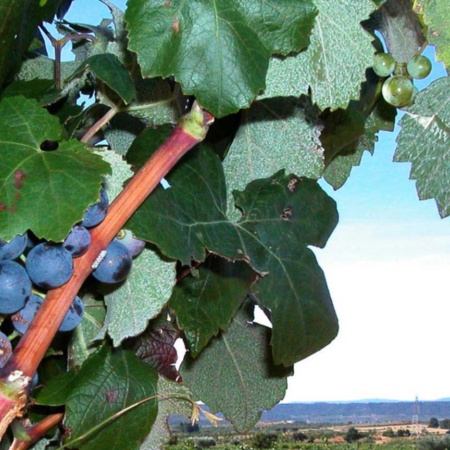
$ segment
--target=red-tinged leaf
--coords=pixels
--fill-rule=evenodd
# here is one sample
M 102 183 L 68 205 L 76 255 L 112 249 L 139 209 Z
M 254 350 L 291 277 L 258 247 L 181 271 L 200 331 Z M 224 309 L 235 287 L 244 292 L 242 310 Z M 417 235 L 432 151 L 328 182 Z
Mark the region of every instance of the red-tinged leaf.
M 147 363 L 159 373 L 171 380 L 181 382 L 182 378 L 175 366 L 178 358 L 177 352 L 174 346 L 175 341 L 179 338 L 179 333 L 168 321 L 157 321 L 154 325 L 139 338 L 136 352 L 137 356 Z

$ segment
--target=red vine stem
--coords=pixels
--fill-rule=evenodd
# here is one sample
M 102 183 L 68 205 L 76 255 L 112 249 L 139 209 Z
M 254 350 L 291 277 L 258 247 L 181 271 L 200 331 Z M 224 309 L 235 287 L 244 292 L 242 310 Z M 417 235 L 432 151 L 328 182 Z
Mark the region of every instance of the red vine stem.
M 36 442 L 48 431 L 55 426 L 62 422 L 64 415 L 63 413 L 55 413 L 57 414 L 52 414 L 46 417 L 36 424 L 23 430 L 28 435 L 28 439 L 19 439 L 15 438 L 9 450 L 25 450 L 27 449 Z
M 84 143 L 88 143 L 92 137 L 116 115 L 119 111 L 120 110 L 114 107 L 110 109 L 101 118 L 90 127 L 80 140 L 80 141 Z
M 110 206 L 106 217 L 102 223 L 91 231 L 91 244 L 87 252 L 82 257 L 74 259 L 74 273 L 71 279 L 62 287 L 49 291 L 42 305 L 28 329 L 19 342 L 12 356 L 2 370 L 2 377 L 0 381 L 0 437 L 2 435 L 13 418 L 18 415 L 26 400 L 26 388 L 52 341 L 69 308 L 83 283 L 91 272 L 93 263 L 131 216 L 158 184 L 161 180 L 189 150 L 204 139 L 209 126 L 213 121 L 213 116 L 195 105 L 189 115 L 185 116 L 167 139 L 136 174 Z

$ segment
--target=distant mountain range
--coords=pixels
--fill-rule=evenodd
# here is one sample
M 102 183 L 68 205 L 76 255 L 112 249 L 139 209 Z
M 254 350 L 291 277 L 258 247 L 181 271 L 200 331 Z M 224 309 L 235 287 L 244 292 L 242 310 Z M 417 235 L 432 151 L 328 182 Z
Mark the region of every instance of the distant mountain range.
M 433 417 L 439 420 L 450 419 L 450 397 L 435 401 L 425 401 L 411 402 L 377 399 L 368 399 L 350 402 L 346 402 L 286 403 L 278 404 L 272 410 L 264 411 L 259 422 L 269 422 L 273 423 L 288 422 L 319 424 L 345 424 L 350 422 L 357 424 L 372 423 L 411 422 L 417 414 L 419 422 L 426 423 Z M 178 416 L 171 416 L 168 423 L 172 426 L 176 426 L 182 423 L 188 423 L 189 419 Z M 199 426 L 209 425 L 205 418 L 201 417 Z M 219 424 L 227 426 L 228 422 L 224 421 Z
M 419 421 L 428 422 L 431 417 L 435 417 L 439 420 L 450 417 L 450 403 L 449 399 L 434 401 L 425 401 L 411 402 L 375 399 L 369 399 L 353 402 L 344 402 L 292 403 L 280 404 L 262 414 L 261 421 L 274 422 L 283 422 L 288 421 L 312 423 L 344 423 L 348 422 L 361 423 L 403 422 L 412 420 L 413 416 L 418 416 Z

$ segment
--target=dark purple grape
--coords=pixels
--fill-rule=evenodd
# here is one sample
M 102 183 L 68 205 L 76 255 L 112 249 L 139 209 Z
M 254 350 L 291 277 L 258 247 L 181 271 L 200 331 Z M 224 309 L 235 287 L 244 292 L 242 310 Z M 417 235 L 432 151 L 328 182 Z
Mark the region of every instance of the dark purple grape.
M 129 230 L 122 229 L 116 236 L 115 240 L 125 246 L 129 252 L 132 257 L 134 257 L 140 254 L 146 245 L 145 241 L 140 240 L 134 237 L 131 231 Z
M 84 313 L 84 305 L 81 299 L 77 295 L 73 302 L 65 316 L 65 317 L 59 328 L 59 331 L 64 332 L 71 331 L 77 327 L 80 323 L 83 317 Z
M 27 232 L 22 235 L 18 235 L 14 237 L 11 241 L 7 242 L 0 239 L 0 260 L 12 260 L 17 258 L 22 255 L 27 245 L 28 237 Z
M 19 333 L 24 334 L 28 328 L 31 322 L 34 318 L 43 301 L 43 298 L 35 294 L 33 294 L 22 309 L 21 309 L 13 315 L 11 317 L 12 322 L 14 327 Z
M 70 252 L 73 258 L 79 257 L 84 254 L 87 250 L 89 246 L 91 241 L 91 237 L 89 231 L 84 227 L 80 225 L 75 225 L 70 232 L 63 244 L 63 247 Z
M 110 284 L 122 281 L 128 276 L 132 265 L 132 258 L 125 246 L 117 241 L 113 240 L 107 248 L 105 256 L 98 266 L 92 273 L 95 278 L 101 282 Z
M 11 343 L 6 335 L 2 332 L 0 332 L 0 368 L 4 366 L 10 357 L 12 353 L 12 347 Z
M 71 277 L 73 270 L 72 254 L 60 244 L 42 243 L 36 246 L 28 253 L 26 263 L 26 269 L 31 280 L 40 287 L 47 289 L 53 289 L 66 283 Z
M 5 260 L 0 261 L 0 314 L 10 314 L 14 313 L 23 307 L 31 294 L 32 284 L 28 275 L 24 268 L 15 261 Z
M 106 190 L 102 188 L 100 192 L 100 197 L 99 202 L 88 207 L 88 208 L 85 212 L 83 219 L 81 223 L 82 227 L 90 228 L 95 226 L 102 222 L 106 215 L 107 210 L 109 205 L 109 201 L 108 196 Z

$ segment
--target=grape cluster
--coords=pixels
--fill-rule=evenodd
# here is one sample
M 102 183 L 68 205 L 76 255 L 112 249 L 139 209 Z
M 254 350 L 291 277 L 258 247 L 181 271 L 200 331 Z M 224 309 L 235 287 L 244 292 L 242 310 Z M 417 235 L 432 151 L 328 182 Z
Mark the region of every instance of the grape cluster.
M 108 194 L 102 188 L 99 201 L 86 210 L 81 222 L 75 225 L 62 243 L 42 241 L 37 242 L 26 233 L 15 237 L 10 242 L 0 241 L 0 314 L 9 316 L 15 330 L 22 335 L 27 330 L 43 301 L 44 291 L 62 286 L 71 278 L 73 271 L 73 259 L 81 256 L 88 250 L 91 240 L 89 229 L 98 225 L 105 218 L 109 204 Z M 130 231 L 122 230 L 100 256 L 92 273 L 93 277 L 103 283 L 115 283 L 123 281 L 129 274 L 132 264 L 132 259 L 144 249 L 145 242 L 134 238 Z M 81 321 L 84 313 L 84 305 L 80 297 L 76 296 L 58 331 L 66 332 L 75 329 Z M 11 344 L 6 335 L 0 332 L 0 368 L 4 365 L 12 352 Z
M 426 56 L 420 55 L 413 56 L 407 63 L 398 63 L 389 53 L 379 53 L 374 56 L 373 65 L 373 69 L 376 74 L 381 77 L 387 77 L 382 86 L 382 94 L 384 99 L 390 104 L 396 107 L 400 108 L 408 106 L 412 104 L 417 90 L 413 83 L 413 78 L 418 79 L 422 79 L 428 76 L 432 70 L 431 62 Z

